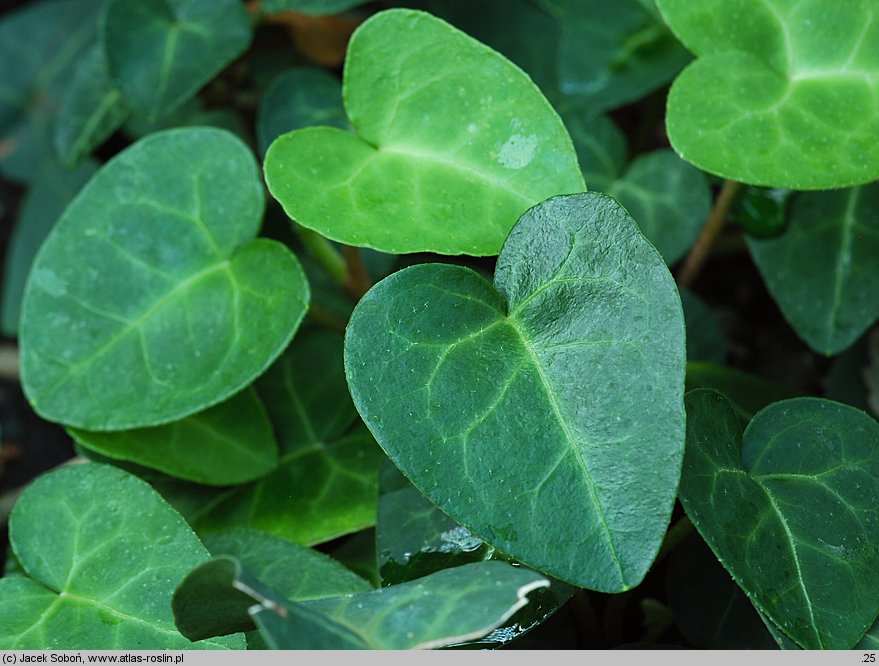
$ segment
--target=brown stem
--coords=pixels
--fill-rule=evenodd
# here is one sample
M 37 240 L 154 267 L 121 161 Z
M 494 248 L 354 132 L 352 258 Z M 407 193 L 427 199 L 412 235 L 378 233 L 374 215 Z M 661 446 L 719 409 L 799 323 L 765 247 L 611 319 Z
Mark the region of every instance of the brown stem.
M 371 288 L 372 284 L 362 259 L 362 256 L 359 248 L 347 245 L 343 247 L 343 255 L 347 268 L 347 278 L 345 287 L 351 296 L 358 300 Z
M 708 217 L 700 235 L 687 257 L 679 273 L 677 282 L 680 287 L 686 288 L 692 285 L 711 251 L 713 243 L 724 227 L 729 211 L 737 195 L 744 185 L 739 182 L 726 179 Z

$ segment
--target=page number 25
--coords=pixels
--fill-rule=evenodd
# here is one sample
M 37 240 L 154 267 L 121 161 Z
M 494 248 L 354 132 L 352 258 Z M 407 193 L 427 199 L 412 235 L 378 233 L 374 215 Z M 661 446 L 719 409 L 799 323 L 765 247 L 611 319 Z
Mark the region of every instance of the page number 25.
M 876 653 L 869 652 L 871 653 L 864 653 L 863 656 L 862 663 L 876 663 Z

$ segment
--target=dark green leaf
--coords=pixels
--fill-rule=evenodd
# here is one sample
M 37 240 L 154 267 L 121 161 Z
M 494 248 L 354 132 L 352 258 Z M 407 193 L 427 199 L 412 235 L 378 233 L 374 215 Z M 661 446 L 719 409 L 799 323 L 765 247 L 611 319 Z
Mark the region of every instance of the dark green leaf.
M 748 421 L 759 411 L 774 402 L 800 396 L 802 392 L 783 385 L 768 381 L 758 376 L 710 362 L 695 361 L 686 363 L 686 391 L 701 388 L 712 389 L 722 394 L 732 403 L 735 410 L 742 419 Z
M 787 203 L 792 193 L 790 190 L 749 187 L 741 197 L 737 198 L 732 214 L 733 219 L 750 234 L 760 237 L 773 236 L 777 235 L 785 228 L 787 221 Z
M 649 568 L 666 528 L 677 485 L 683 438 L 683 321 L 678 293 L 664 263 L 619 204 L 605 195 L 587 194 L 552 198 L 526 213 L 510 234 L 498 261 L 494 286 L 468 268 L 430 263 L 405 269 L 376 285 L 358 304 L 348 328 L 345 349 L 346 372 L 357 409 L 389 456 L 423 493 L 466 528 L 515 559 L 571 583 L 607 591 L 621 591 L 637 584 Z
M 686 328 L 686 335 L 687 357 L 688 361 L 706 361 L 719 364 L 723 363 L 726 353 L 727 343 L 715 317 L 710 308 L 691 292 L 681 288 L 680 294 L 682 302 Z
M 367 2 L 367 0 L 263 0 L 261 7 L 263 11 L 273 14 L 289 11 L 294 11 L 313 16 L 323 16 L 342 12 Z
M 875 502 L 879 488 L 879 424 L 863 412 L 841 404 L 817 398 L 799 398 L 773 404 L 757 414 L 742 435 L 741 424 L 731 405 L 718 393 L 701 390 L 687 394 L 687 444 L 680 489 L 681 501 L 699 532 L 755 605 L 799 644 L 810 649 L 848 649 L 855 645 L 879 616 L 879 521 Z
M 243 388 L 264 370 L 289 342 L 307 308 L 309 291 L 297 259 L 281 243 L 253 238 L 260 227 L 264 198 L 256 165 L 246 146 L 225 131 L 204 128 L 168 131 L 145 138 L 106 164 L 68 208 L 39 251 L 25 290 L 21 329 L 22 384 L 35 410 L 46 418 L 84 429 L 109 430 L 159 425 L 205 409 Z M 182 178 L 179 164 L 188 165 Z
M 188 571 L 207 559 L 208 554 L 186 523 L 145 483 L 113 467 L 92 464 L 67 467 L 45 475 L 30 485 L 18 502 L 10 517 L 10 542 L 27 575 L 0 579 L 0 645 L 4 649 L 167 649 L 244 648 L 242 635 L 192 644 L 176 631 L 170 608 L 172 592 Z
M 670 142 L 682 157 L 711 173 L 750 184 L 793 189 L 825 189 L 857 185 L 879 178 L 879 48 L 879 13 L 873 0 L 837 0 L 833 2 L 792 2 L 788 0 L 656 0 L 667 22 L 688 48 L 699 57 L 675 81 L 668 97 L 667 126 Z
M 247 389 L 227 400 L 207 410 L 166 425 L 118 432 L 96 432 L 70 428 L 69 432 L 82 446 L 114 460 L 128 461 L 164 472 L 172 476 L 210 485 L 223 486 L 243 483 L 265 476 L 278 465 L 278 448 L 267 413 L 255 391 Z
M 879 317 L 879 237 L 879 182 L 865 186 L 845 190 L 799 194 L 791 204 L 789 225 L 783 234 L 770 238 L 748 238 L 748 245 L 757 267 L 785 317 L 800 337 L 819 353 L 833 355 L 847 348 Z
M 525 74 L 506 59 L 442 21 L 424 13 L 406 10 L 389 10 L 373 16 L 356 31 L 349 45 L 343 83 L 346 111 L 357 134 L 326 127 L 299 129 L 276 140 L 267 152 L 265 170 L 269 189 L 293 220 L 334 240 L 391 253 L 430 251 L 446 254 L 492 255 L 496 253 L 517 218 L 527 209 L 554 194 L 579 192 L 585 189 L 568 133 L 548 102 Z
M 103 45 L 112 79 L 117 82 L 130 106 L 154 119 L 170 112 L 195 94 L 205 84 L 248 47 L 252 36 L 252 25 L 241 0 L 108 0 L 103 14 L 102 27 Z

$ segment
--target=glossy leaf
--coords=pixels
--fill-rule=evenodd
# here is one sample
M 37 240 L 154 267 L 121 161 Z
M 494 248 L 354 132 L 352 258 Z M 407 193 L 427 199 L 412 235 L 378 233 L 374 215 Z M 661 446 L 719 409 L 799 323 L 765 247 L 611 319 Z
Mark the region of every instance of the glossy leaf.
M 263 11 L 272 14 L 288 11 L 294 11 L 313 16 L 323 16 L 342 12 L 367 2 L 367 0 L 263 0 L 261 7 Z
M 557 47 L 558 77 L 561 93 L 582 99 L 597 111 L 611 109 L 639 99 L 668 81 L 686 65 L 691 58 L 663 23 L 652 0 L 617 0 L 611 3 L 600 0 L 537 0 L 538 5 L 555 17 L 561 29 L 561 40 Z
M 311 126 L 321 125 L 347 129 L 349 125 L 343 105 L 341 83 L 335 76 L 321 69 L 303 67 L 283 73 L 275 78 L 260 100 L 256 129 L 260 151 L 264 154 L 273 141 L 286 132 Z
M 760 237 L 775 236 L 782 232 L 788 221 L 787 205 L 793 193 L 789 190 L 773 188 L 748 187 L 742 196 L 737 198 L 732 211 L 732 218 L 750 234 Z
M 349 324 L 345 347 L 345 367 L 356 407 L 386 452 L 422 492 L 462 525 L 511 557 L 567 582 L 604 591 L 620 591 L 636 585 L 647 571 L 667 526 L 678 478 L 683 439 L 682 401 L 684 353 L 683 322 L 677 291 L 665 265 L 622 208 L 605 195 L 587 194 L 552 198 L 526 213 L 511 233 L 498 260 L 494 286 L 468 268 L 426 263 L 403 270 L 380 282 L 360 301 Z
M 357 135 L 334 128 L 309 128 L 284 135 L 271 145 L 266 157 L 266 179 L 270 190 L 292 219 L 334 240 L 391 253 L 429 251 L 447 254 L 495 255 L 519 214 L 554 194 L 578 192 L 585 190 L 568 133 L 550 105 L 526 75 L 506 59 L 442 21 L 422 12 L 392 9 L 373 16 L 356 31 L 349 45 L 343 85 L 346 110 Z
M 675 80 L 668 97 L 667 126 L 670 142 L 682 157 L 711 173 L 751 184 L 792 189 L 826 189 L 856 185 L 879 178 L 879 77 L 879 11 L 871 0 L 853 0 L 794 2 L 787 0 L 656 0 L 668 24 L 689 49 L 700 57 Z
M 214 405 L 252 382 L 286 346 L 305 312 L 310 295 L 297 259 L 282 244 L 263 239 L 253 240 L 261 221 L 264 200 L 254 158 L 242 143 L 226 132 L 204 128 L 161 132 L 136 143 L 105 165 L 70 205 L 41 248 L 26 286 L 22 316 L 21 345 L 22 383 L 32 405 L 44 418 L 91 430 L 123 429 L 163 424 Z M 179 164 L 187 164 L 186 177 L 180 177 Z
M 697 529 L 754 604 L 798 644 L 810 649 L 848 649 L 856 644 L 879 616 L 879 524 L 875 500 L 879 489 L 879 423 L 859 410 L 818 398 L 801 398 L 776 403 L 758 413 L 742 435 L 740 421 L 726 399 L 712 391 L 695 391 L 687 395 L 687 447 L 680 488 L 681 501 Z
M 55 159 L 51 143 L 51 126 L 62 96 L 81 58 L 95 40 L 99 8 L 104 0 L 83 0 L 75 2 L 32 2 L 16 11 L 5 15 L 0 23 L 0 139 L 4 143 L 0 155 L 0 170 L 11 179 L 29 181 L 41 173 L 42 169 Z
M 198 90 L 248 47 L 252 36 L 252 26 L 243 4 L 237 0 L 108 0 L 103 14 L 102 27 L 103 45 L 112 79 L 118 82 L 130 106 L 155 119 L 166 114 L 194 95 Z
M 54 163 L 50 163 L 33 182 L 22 202 L 17 223 L 8 247 L 4 268 L 2 318 L 2 330 L 5 335 L 17 336 L 25 282 L 33 260 L 40 246 L 70 201 L 94 174 L 98 166 L 95 162 L 86 162 L 74 170 L 68 170 Z
M 233 636 L 192 644 L 176 631 L 170 609 L 172 592 L 188 571 L 207 559 L 208 553 L 185 523 L 147 484 L 113 467 L 92 464 L 70 466 L 45 475 L 31 484 L 18 502 L 10 518 L 10 542 L 27 575 L 0 579 L 0 645 L 4 649 L 164 649 L 244 648 L 243 636 Z
M 800 337 L 819 353 L 833 355 L 849 347 L 879 316 L 879 266 L 876 261 L 879 251 L 879 182 L 870 185 L 839 191 L 799 194 L 791 203 L 789 225 L 783 234 L 770 238 L 748 238 L 748 246 L 762 277 L 785 317 Z
M 216 406 L 167 425 L 116 432 L 97 432 L 71 428 L 69 432 L 82 446 L 114 460 L 128 461 L 160 471 L 179 478 L 216 486 L 239 484 L 263 477 L 278 465 L 278 448 L 266 411 L 254 390 L 247 389 Z
M 711 389 L 720 393 L 731 402 L 736 413 L 745 421 L 749 421 L 757 412 L 775 402 L 801 396 L 802 392 L 794 389 L 736 369 L 714 363 L 702 361 L 689 361 L 686 367 L 686 390 L 689 391 L 700 388 Z
M 129 110 L 120 91 L 111 80 L 103 51 L 96 44 L 82 59 L 64 95 L 54 129 L 54 140 L 55 148 L 62 162 L 68 165 L 75 165 L 99 146 L 120 127 L 128 116 Z
M 327 332 L 310 332 L 298 338 L 257 384 L 278 438 L 282 455 L 278 469 L 257 482 L 217 492 L 186 516 L 200 534 L 236 527 L 250 527 L 273 533 L 305 545 L 317 544 L 373 525 L 375 521 L 379 465 L 383 456 L 370 433 L 360 424 L 346 388 L 342 363 L 342 336 Z

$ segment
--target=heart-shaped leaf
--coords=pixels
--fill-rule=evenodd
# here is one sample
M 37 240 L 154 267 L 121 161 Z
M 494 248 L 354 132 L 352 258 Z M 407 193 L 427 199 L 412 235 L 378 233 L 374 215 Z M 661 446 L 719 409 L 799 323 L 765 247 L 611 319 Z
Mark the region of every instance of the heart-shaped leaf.
M 10 518 L 10 543 L 27 575 L 0 579 L 0 648 L 5 649 L 167 649 L 244 648 L 243 636 L 231 636 L 193 644 L 176 631 L 171 610 L 171 596 L 190 569 L 205 561 L 209 555 L 188 526 L 147 484 L 111 466 L 89 464 L 66 467 L 39 478 L 28 487 L 16 505 Z
M 388 455 L 425 495 L 461 524 L 516 560 L 573 584 L 605 591 L 620 591 L 636 585 L 648 570 L 667 526 L 677 486 L 684 442 L 682 401 L 684 364 L 683 320 L 678 292 L 662 259 L 615 200 L 599 193 L 552 198 L 527 212 L 512 231 L 498 261 L 494 286 L 471 270 L 457 266 L 428 264 L 405 269 L 377 284 L 359 303 L 347 328 L 345 366 L 356 407 Z
M 94 452 L 114 460 L 128 461 L 167 473 L 176 477 L 210 485 L 222 486 L 244 483 L 265 476 L 278 465 L 278 448 L 266 411 L 254 390 L 247 389 L 216 406 L 167 425 L 116 432 L 97 432 L 71 428 L 69 432 L 79 444 Z
M 797 334 L 819 353 L 834 355 L 849 347 L 871 325 L 879 318 L 879 258 L 879 182 L 865 186 L 836 191 L 797 194 L 790 205 L 789 224 L 782 234 L 767 238 L 748 237 L 750 252 L 768 288 Z
M 102 39 L 112 79 L 118 83 L 130 105 L 154 119 L 169 112 L 191 97 L 205 84 L 247 48 L 252 36 L 252 25 L 241 0 L 108 0 L 102 18 Z
M 496 255 L 515 220 L 528 208 L 554 194 L 580 192 L 585 189 L 570 139 L 560 119 L 527 75 L 502 56 L 440 20 L 422 12 L 399 9 L 381 12 L 364 23 L 352 37 L 348 50 L 343 83 L 345 107 L 356 134 L 328 127 L 309 128 L 286 134 L 274 142 L 265 156 L 266 184 L 290 217 L 299 223 L 337 241 L 391 253 L 430 251 L 446 254 Z
M 879 493 L 879 424 L 863 412 L 841 404 L 817 398 L 799 398 L 776 403 L 759 412 L 742 435 L 739 417 L 722 395 L 701 389 L 687 394 L 687 445 L 680 490 L 681 501 L 699 532 L 755 605 L 799 644 L 809 649 L 849 649 L 857 643 L 879 615 L 879 520 L 875 503 Z
M 264 202 L 257 167 L 247 146 L 225 131 L 202 128 L 166 131 L 143 139 L 106 164 L 70 205 L 40 249 L 25 289 L 21 330 L 22 381 L 26 394 L 38 413 L 48 419 L 89 430 L 123 429 L 164 424 L 216 404 L 254 380 L 286 346 L 304 315 L 310 294 L 299 263 L 286 247 L 274 241 L 254 238 L 260 226 Z
M 786 0 L 656 0 L 668 24 L 689 49 L 700 57 L 675 80 L 668 97 L 667 126 L 670 142 L 682 157 L 711 173 L 752 184 L 795 189 L 825 189 L 857 185 L 879 178 L 879 47 L 879 12 L 873 0 L 852 0 L 793 2 Z

